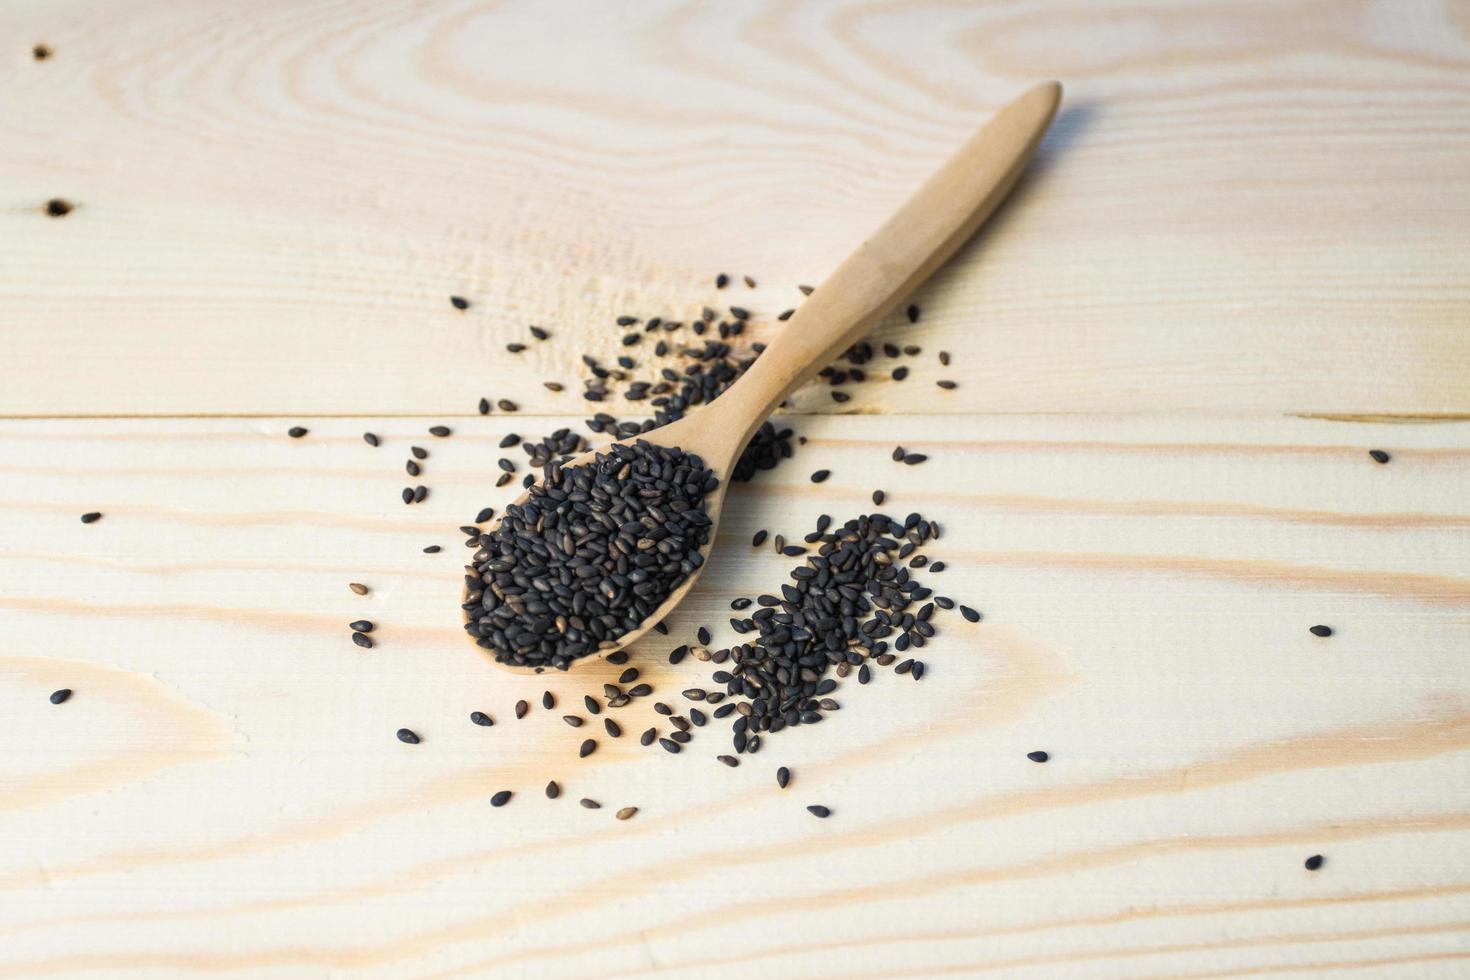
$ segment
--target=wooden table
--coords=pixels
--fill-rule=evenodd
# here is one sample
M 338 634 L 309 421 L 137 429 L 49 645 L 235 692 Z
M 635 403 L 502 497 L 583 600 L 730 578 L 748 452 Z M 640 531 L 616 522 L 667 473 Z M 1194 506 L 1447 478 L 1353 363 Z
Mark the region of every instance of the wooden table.
M 0 976 L 1004 976 L 1008 977 L 1465 976 L 1470 964 L 1470 7 L 1461 2 L 974 3 L 209 2 L 64 0 L 0 6 L 0 447 L 0 719 Z M 828 722 L 783 733 L 731 771 L 723 722 L 676 756 L 608 737 L 589 760 L 560 719 L 618 668 L 526 681 L 477 661 L 458 627 L 460 524 L 511 493 L 489 486 L 501 435 L 581 425 L 581 353 L 618 354 L 618 314 L 691 318 L 704 305 L 751 307 L 757 340 L 989 112 L 1027 84 L 1052 76 L 1067 83 L 1067 104 L 1031 173 L 996 221 L 876 338 L 923 348 L 905 382 L 871 378 L 839 405 L 819 386 L 798 394 L 788 422 L 806 439 L 794 459 L 731 496 L 713 567 L 664 640 L 639 643 L 633 662 L 671 703 L 710 667 L 664 659 L 702 623 L 728 644 L 728 600 L 776 588 L 794 561 L 748 545 L 758 527 L 799 538 L 819 513 L 863 513 L 872 488 L 943 523 L 936 587 L 985 612 L 980 624 L 945 618 L 923 678 L 843 684 Z M 408 445 L 427 447 L 424 504 L 398 502 Z M 347 622 L 376 621 L 374 650 L 351 645 Z M 480 396 L 519 402 L 519 413 L 477 414 Z M 658 718 L 642 703 L 621 717 L 632 734 Z M 895 443 L 932 457 L 915 468 L 888 459 Z M 512 355 L 533 322 L 553 337 Z

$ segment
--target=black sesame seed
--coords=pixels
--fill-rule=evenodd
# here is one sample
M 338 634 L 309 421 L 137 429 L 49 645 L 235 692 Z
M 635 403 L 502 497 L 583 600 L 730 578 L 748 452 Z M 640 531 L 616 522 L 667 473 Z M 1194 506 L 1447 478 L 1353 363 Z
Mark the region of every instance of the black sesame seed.
M 790 770 L 787 767 L 783 766 L 777 769 L 776 780 L 780 788 L 785 789 L 789 784 L 791 776 Z
M 935 383 L 940 389 L 951 390 L 957 388 L 957 382 L 950 380 L 940 380 Z
M 965 605 L 960 605 L 959 607 L 962 617 L 969 622 L 973 623 L 978 622 L 981 618 L 981 614 L 972 608 Z
M 545 794 L 548 799 L 557 799 L 560 795 L 560 789 L 559 784 L 553 780 L 547 783 L 545 790 Z
M 369 445 L 375 447 L 379 446 L 380 442 L 378 436 L 371 432 L 364 432 L 362 438 Z
M 491 727 L 494 723 L 492 718 L 483 712 L 477 710 L 470 713 L 470 719 L 473 724 L 483 727 Z
M 605 730 L 610 737 L 621 737 L 622 731 L 621 727 L 612 718 L 604 718 L 604 724 Z
M 1390 454 L 1385 451 L 1378 449 L 1369 450 L 1369 455 L 1372 460 L 1380 464 L 1387 464 L 1391 459 Z
M 479 511 L 474 521 L 475 524 L 481 524 L 491 519 L 494 515 L 494 509 L 491 507 L 486 507 Z
M 480 415 L 485 416 L 489 414 L 491 409 L 491 404 L 487 398 L 482 397 L 479 400 L 477 407 Z
M 723 273 L 719 273 L 715 279 L 715 287 L 718 289 L 723 289 L 729 283 L 729 277 Z
M 364 633 L 370 633 L 374 630 L 374 625 L 371 621 L 363 620 L 359 620 L 349 624 L 349 629 Z
M 288 435 L 292 438 L 300 438 L 305 436 L 309 430 L 300 426 L 295 426 L 288 429 Z
M 1325 860 L 1323 856 L 1318 853 L 1307 858 L 1304 863 L 1304 867 L 1310 871 L 1315 871 L 1321 868 Z
M 51 217 L 55 218 L 64 217 L 74 209 L 75 205 L 65 199 L 57 198 L 53 198 L 48 201 L 45 207 L 46 214 Z
M 641 745 L 646 746 L 651 745 L 657 736 L 657 728 L 651 727 L 641 734 L 639 741 Z
M 460 296 L 455 295 L 450 297 L 450 301 L 453 307 L 460 310 L 466 310 L 470 305 L 468 300 Z
M 920 308 L 914 304 L 909 304 L 906 310 L 907 319 L 911 324 L 918 322 L 920 315 Z
M 872 492 L 872 501 L 875 506 L 881 506 L 884 502 L 886 498 L 886 494 L 884 490 L 879 489 Z
M 375 642 L 368 636 L 361 632 L 353 632 L 351 635 L 353 642 L 360 647 L 365 648 L 372 648 Z
M 99 520 L 103 515 L 99 512 L 90 512 L 82 514 L 80 519 L 82 523 L 87 524 L 93 523 Z
M 816 483 L 822 483 L 831 475 L 830 470 L 822 469 L 812 473 L 810 477 L 811 482 Z
M 493 807 L 501 807 L 507 803 L 512 797 L 512 791 L 508 790 L 503 790 L 495 793 L 491 798 L 490 802 Z
M 597 744 L 596 740 L 590 738 L 583 741 L 579 749 L 579 757 L 585 758 L 593 753 L 597 749 Z
M 422 552 L 429 554 L 434 554 L 442 551 L 442 547 L 438 545 L 431 545 L 424 548 Z
M 1049 759 L 1049 753 L 1042 750 L 1036 750 L 1027 753 L 1027 758 L 1034 763 L 1046 763 Z
M 529 327 L 529 331 L 534 338 L 538 340 L 544 341 L 548 339 L 549 335 L 547 331 L 540 327 L 533 325 Z
M 556 702 L 553 693 L 548 690 L 543 693 L 541 701 L 543 708 L 548 709 L 548 710 L 554 708 Z
M 71 689 L 62 688 L 52 692 L 49 697 L 50 703 L 54 705 L 60 705 L 69 699 L 73 693 Z
M 519 720 L 525 717 L 529 710 L 529 703 L 523 699 L 517 701 L 514 708 L 515 717 Z
M 429 490 L 426 486 L 420 485 L 413 488 L 413 503 L 420 503 L 427 498 L 429 494 Z
M 598 809 L 602 806 L 600 803 L 589 798 L 582 798 L 578 804 L 584 808 L 593 810 Z
M 816 817 L 824 819 L 830 816 L 831 811 L 828 807 L 821 805 L 810 805 L 805 808 Z
M 437 437 L 446 437 L 450 435 L 451 431 L 448 427 L 441 425 L 429 427 L 428 432 Z
M 584 706 L 588 712 L 594 715 L 600 714 L 601 708 L 599 702 L 590 695 L 584 695 Z
M 1315 625 L 1309 628 L 1309 632 L 1318 637 L 1329 637 L 1333 635 L 1333 631 L 1331 627 L 1324 625 Z
M 398 740 L 406 744 L 419 744 L 421 740 L 419 736 L 411 730 L 406 728 L 400 728 L 396 733 Z

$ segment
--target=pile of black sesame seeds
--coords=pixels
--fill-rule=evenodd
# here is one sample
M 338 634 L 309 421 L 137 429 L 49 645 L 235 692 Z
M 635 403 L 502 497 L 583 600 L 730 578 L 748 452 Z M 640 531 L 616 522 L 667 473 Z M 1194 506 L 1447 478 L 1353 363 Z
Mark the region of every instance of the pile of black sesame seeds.
M 940 525 L 915 512 L 902 521 L 876 513 L 853 518 L 834 530 L 830 516 L 822 515 L 804 541 L 818 550 L 790 572 L 790 582 L 753 600 L 760 608 L 751 616 L 729 620 L 736 634 L 756 634 L 756 639 L 712 652 L 699 646 L 694 655 L 719 665 L 711 679 L 725 688 L 723 694 L 691 688 L 684 697 L 696 701 L 731 700 L 714 711 L 716 719 L 738 714 L 732 728 L 735 753 L 759 752 L 762 734 L 821 721 L 824 713 L 841 707 L 830 695 L 838 689 L 837 679 L 856 671 L 860 685 L 870 683 L 873 666 L 894 666 L 894 672 L 920 680 L 926 671 L 923 660 L 897 655 L 922 648 L 937 633 L 932 621 L 935 611 L 955 608 L 953 599 L 936 595 L 910 572 L 929 563 L 917 550 L 940 536 Z M 781 554 L 805 552 L 776 535 L 776 551 Z M 737 612 L 750 608 L 752 599 L 739 597 L 730 604 Z M 681 646 L 669 656 L 678 664 L 691 651 Z M 966 620 L 977 621 L 980 614 L 962 605 Z M 943 562 L 934 562 L 931 571 L 943 571 Z M 710 635 L 704 630 L 699 641 L 707 643 Z
M 472 574 L 466 574 L 466 630 L 501 663 L 566 670 L 574 660 L 614 645 L 619 638 L 640 626 L 703 563 L 702 548 L 709 542 L 712 526 L 704 498 L 720 485 L 717 477 L 697 455 L 639 440 L 632 445 L 616 444 L 588 464 L 568 468 L 556 459 L 545 464 L 543 481 L 531 485 L 526 501 L 510 505 L 496 528 L 479 536 Z

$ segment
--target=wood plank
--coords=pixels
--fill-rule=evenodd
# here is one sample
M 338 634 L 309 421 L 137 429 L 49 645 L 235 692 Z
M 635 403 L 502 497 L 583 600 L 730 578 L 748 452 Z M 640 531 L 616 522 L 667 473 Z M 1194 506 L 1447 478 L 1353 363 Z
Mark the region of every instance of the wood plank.
M 578 355 L 617 349 L 616 314 L 690 316 L 706 303 L 743 303 L 759 313 L 758 334 L 824 274 L 996 107 L 1035 80 L 1056 76 L 1068 85 L 1067 104 L 1032 174 L 997 223 L 917 297 L 925 315 L 916 328 L 891 321 L 882 334 L 953 351 L 960 392 L 936 402 L 931 385 L 869 384 L 844 411 L 1470 413 L 1470 250 L 1470 12 L 1454 0 L 1390 5 L 1314 0 L 1174 4 L 953 2 L 597 5 L 561 0 L 437 4 L 60 0 L 0 9 L 0 30 L 14 48 L 0 63 L 0 326 L 5 336 L 0 412 L 11 415 L 464 413 L 485 393 L 553 414 L 578 411 L 575 389 L 556 397 L 538 386 L 545 377 L 575 382 Z M 502 351 L 533 322 L 563 338 L 516 361 Z M 713 290 L 717 271 L 755 276 L 759 289 Z M 52 196 L 78 204 L 60 220 L 42 214 Z M 55 54 L 36 63 L 28 46 L 44 40 Z M 465 314 L 448 307 L 450 293 L 474 300 Z M 798 410 L 832 411 L 816 392 Z
M 0 975 L 459 976 L 964 975 L 1126 977 L 1350 972 L 1368 976 L 1454 976 L 1463 972 L 1470 926 L 1470 672 L 1470 424 L 1359 424 L 1304 419 L 809 417 L 797 458 L 731 495 L 716 558 L 666 641 L 640 643 L 634 662 L 670 703 L 711 668 L 662 658 L 704 622 L 728 643 L 727 601 L 778 585 L 792 561 L 748 546 L 757 527 L 799 536 L 819 513 L 856 514 L 881 485 L 895 514 L 917 509 L 943 523 L 934 585 L 985 612 L 979 625 L 943 617 L 921 683 L 887 674 L 836 692 L 844 708 L 821 725 L 780 733 L 733 771 L 714 761 L 729 733 L 719 722 L 676 758 L 624 736 L 579 761 L 576 733 L 557 719 L 616 669 L 529 680 L 480 662 L 457 628 L 459 524 L 509 493 L 486 488 L 505 418 L 464 420 L 450 439 L 428 440 L 423 419 L 308 419 L 305 439 L 286 438 L 287 419 L 15 421 L 0 424 L 0 713 L 7 731 L 0 776 Z M 409 508 L 396 500 L 407 445 L 428 447 L 429 500 Z M 510 707 L 546 687 L 562 705 L 515 722 Z M 349 643 L 346 622 L 364 616 L 380 623 L 371 652 Z M 631 734 L 659 719 L 642 703 L 619 716 Z M 895 441 L 932 456 L 915 468 L 888 459 Z M 393 740 L 400 725 L 424 736 L 418 747 Z M 772 777 L 782 763 L 796 772 L 784 793 Z M 487 798 L 502 787 L 518 795 L 496 811 Z M 476 708 L 496 717 L 488 730 L 466 720 Z M 563 782 L 562 800 L 541 796 L 547 778 Z M 802 808 L 819 801 L 835 812 L 820 822 Z M 369 425 L 385 442 L 373 450 L 358 435 Z M 806 476 L 820 464 L 834 475 L 817 487 Z M 76 692 L 60 707 L 46 700 L 60 686 Z

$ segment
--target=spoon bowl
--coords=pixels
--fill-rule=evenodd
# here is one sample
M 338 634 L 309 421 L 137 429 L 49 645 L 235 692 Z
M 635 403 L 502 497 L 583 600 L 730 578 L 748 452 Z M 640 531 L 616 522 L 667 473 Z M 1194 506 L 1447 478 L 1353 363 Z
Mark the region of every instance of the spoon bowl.
M 779 335 L 732 386 L 696 413 L 620 442 L 627 446 L 640 441 L 700 456 L 720 482 L 702 501 L 710 523 L 710 535 L 700 554 L 703 560 L 637 627 L 573 662 L 571 666 L 624 649 L 664 619 L 691 590 L 708 561 L 734 465 L 757 428 L 794 391 L 865 334 L 962 246 L 1008 194 L 1036 149 L 1060 102 L 1061 88 L 1055 81 L 1038 85 L 1007 105 L 916 191 L 908 201 L 797 308 Z M 565 469 L 585 465 L 610 450 L 605 447 L 583 453 L 562 464 Z M 540 673 L 547 667 L 492 661 L 513 672 Z M 511 505 L 524 504 L 530 496 L 527 488 Z

